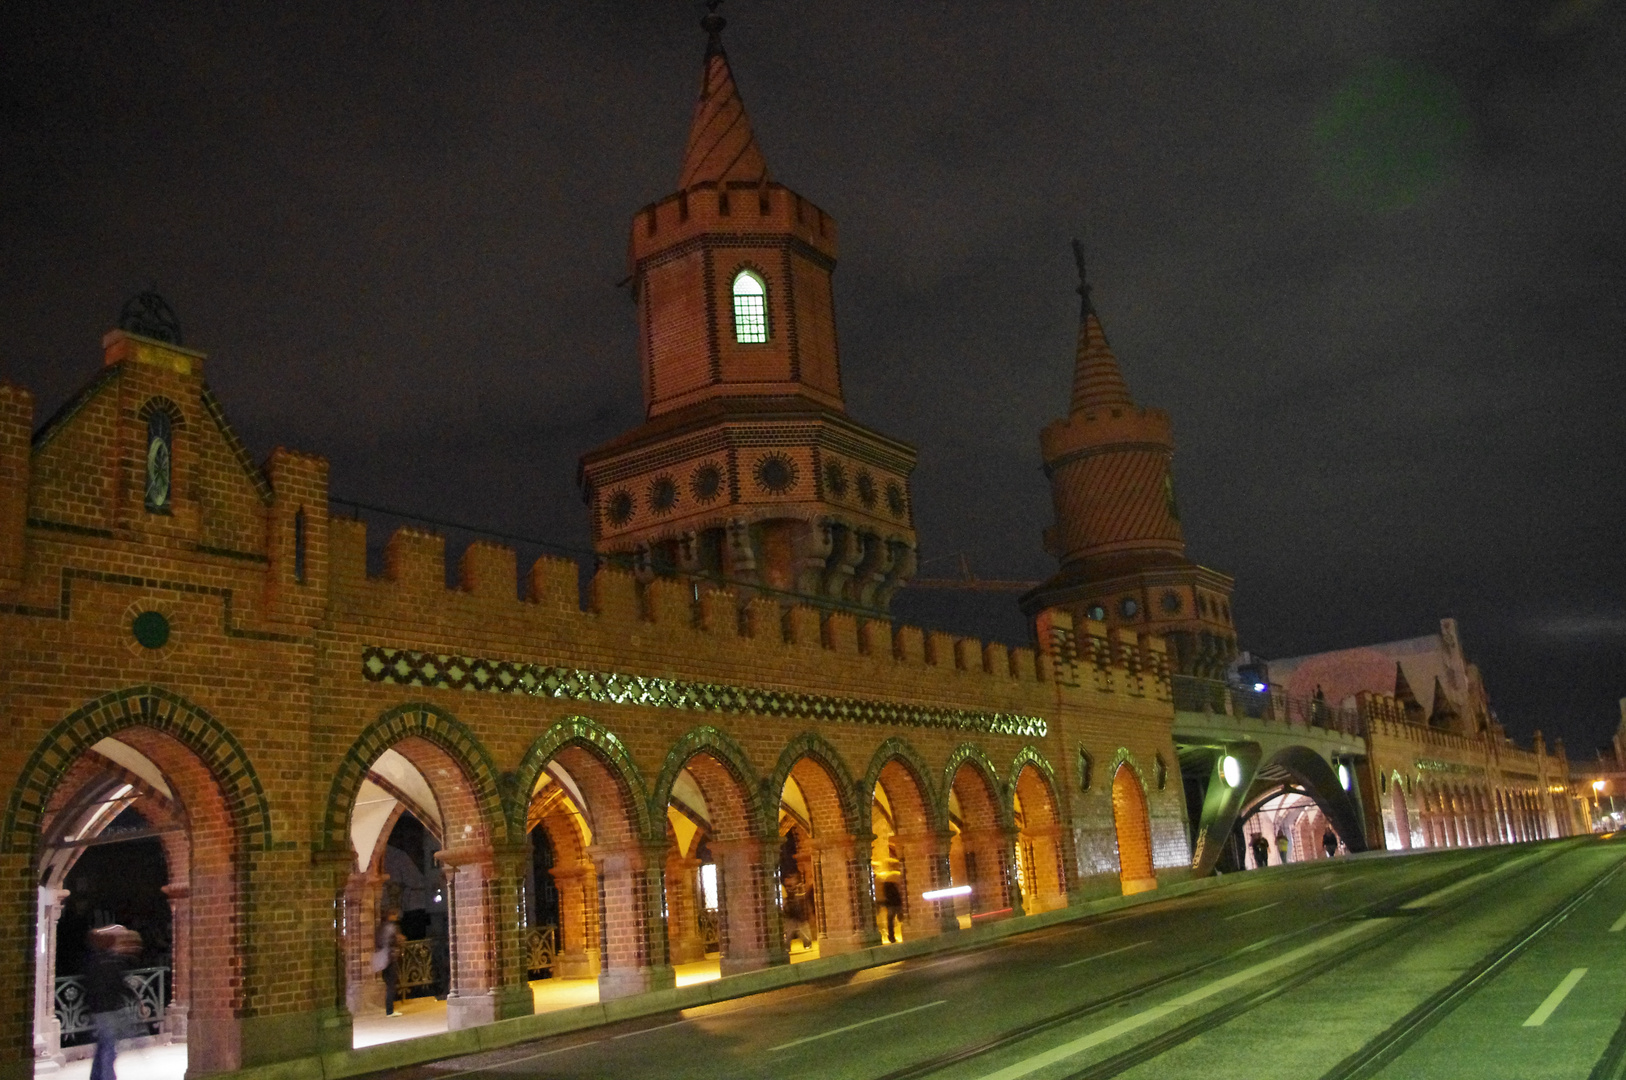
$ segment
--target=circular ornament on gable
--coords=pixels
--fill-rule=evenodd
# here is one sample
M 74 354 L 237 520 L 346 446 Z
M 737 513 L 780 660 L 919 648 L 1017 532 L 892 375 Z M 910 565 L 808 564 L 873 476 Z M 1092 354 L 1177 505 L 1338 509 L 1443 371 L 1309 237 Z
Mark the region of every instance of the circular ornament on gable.
M 1106 608 L 1100 604 L 1095 604 L 1090 607 L 1087 612 L 1087 617 L 1091 620 L 1099 622 L 1104 622 L 1107 616 Z
M 849 486 L 846 470 L 840 461 L 832 460 L 825 462 L 823 472 L 825 489 L 832 495 L 836 497 L 843 497 L 847 494 Z
M 1181 596 L 1175 590 L 1166 590 L 1161 597 L 1161 605 L 1164 612 L 1171 615 L 1179 614 L 1184 606 Z
M 1126 619 L 1132 619 L 1136 618 L 1140 611 L 1137 601 L 1131 597 L 1124 597 L 1120 603 L 1119 608 L 1121 615 Z
M 722 472 L 718 465 L 708 462 L 697 468 L 691 478 L 691 490 L 697 501 L 703 504 L 711 502 L 719 496 L 722 486 Z
M 136 615 L 131 624 L 131 632 L 138 644 L 148 650 L 160 650 L 170 641 L 171 628 L 168 618 L 159 611 L 145 610 Z
M 877 490 L 874 478 L 867 470 L 860 470 L 856 477 L 856 488 L 859 499 L 866 508 L 873 508 L 877 501 Z
M 798 470 L 796 464 L 786 455 L 779 453 L 769 453 L 757 462 L 754 472 L 757 483 L 764 491 L 776 495 L 786 493 L 795 486 L 798 478 Z
M 886 500 L 888 508 L 894 516 L 902 517 L 906 510 L 906 501 L 902 486 L 895 482 L 887 484 L 886 491 Z
M 672 477 L 663 474 L 651 482 L 648 494 L 648 499 L 651 510 L 658 515 L 670 513 L 677 503 L 678 495 L 677 487 Z
M 624 489 L 620 489 L 610 495 L 606 508 L 606 514 L 612 524 L 621 525 L 629 521 L 632 517 L 634 506 L 632 494 Z

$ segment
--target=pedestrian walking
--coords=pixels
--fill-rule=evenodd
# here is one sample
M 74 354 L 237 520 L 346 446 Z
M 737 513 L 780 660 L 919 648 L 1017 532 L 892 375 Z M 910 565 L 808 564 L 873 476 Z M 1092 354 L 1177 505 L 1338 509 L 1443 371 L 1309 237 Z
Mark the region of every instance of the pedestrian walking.
M 1287 864 L 1289 851 L 1289 840 L 1285 831 L 1276 833 L 1276 847 L 1280 857 L 1280 861 L 1283 865 Z
M 1255 867 L 1263 869 L 1268 863 L 1269 849 L 1270 846 L 1261 833 L 1255 832 L 1250 842 L 1254 857 Z
M 888 879 L 882 882 L 882 899 L 886 912 L 888 942 L 894 943 L 898 940 L 896 930 L 897 924 L 901 919 L 903 900 L 901 890 L 896 881 Z
M 120 925 L 115 924 L 92 930 L 88 938 L 89 950 L 83 975 L 86 994 L 86 1008 L 93 1022 L 96 1044 L 89 1080 L 116 1080 L 114 1065 L 119 1039 L 130 1037 L 131 1019 L 124 980 L 130 958 L 140 952 L 140 935 Z
M 1330 827 L 1325 830 L 1322 840 L 1328 858 L 1333 858 L 1336 854 L 1338 843 L 1338 838 Z
M 799 872 L 792 872 L 784 877 L 784 898 L 783 912 L 788 949 L 791 939 L 800 938 L 805 949 L 811 949 L 813 939 L 810 928 L 811 915 L 809 894 Z
M 401 935 L 399 924 L 401 913 L 398 909 L 389 909 L 375 929 L 375 949 L 371 963 L 372 969 L 381 975 L 385 988 L 385 1016 L 399 1015 L 394 1009 L 399 987 L 399 959 Z

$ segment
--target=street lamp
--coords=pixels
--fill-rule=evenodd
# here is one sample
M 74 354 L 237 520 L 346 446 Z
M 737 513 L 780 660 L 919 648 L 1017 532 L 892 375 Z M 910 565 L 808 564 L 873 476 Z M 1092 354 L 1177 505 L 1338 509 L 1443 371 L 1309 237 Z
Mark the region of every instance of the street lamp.
M 1242 778 L 1241 767 L 1239 761 L 1231 755 L 1226 755 L 1223 759 L 1221 765 L 1222 776 L 1227 786 L 1234 789 L 1239 786 Z

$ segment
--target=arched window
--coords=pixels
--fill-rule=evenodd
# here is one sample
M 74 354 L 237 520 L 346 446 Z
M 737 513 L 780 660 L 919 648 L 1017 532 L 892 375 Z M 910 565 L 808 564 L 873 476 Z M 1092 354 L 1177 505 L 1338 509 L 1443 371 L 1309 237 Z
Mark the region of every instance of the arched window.
M 148 512 L 165 514 L 170 513 L 172 486 L 173 426 L 169 413 L 164 408 L 154 408 L 147 418 L 147 433 L 145 505 Z
M 735 335 L 737 343 L 746 344 L 765 343 L 768 339 L 768 327 L 765 283 L 758 275 L 748 270 L 741 270 L 734 278 L 732 290 Z

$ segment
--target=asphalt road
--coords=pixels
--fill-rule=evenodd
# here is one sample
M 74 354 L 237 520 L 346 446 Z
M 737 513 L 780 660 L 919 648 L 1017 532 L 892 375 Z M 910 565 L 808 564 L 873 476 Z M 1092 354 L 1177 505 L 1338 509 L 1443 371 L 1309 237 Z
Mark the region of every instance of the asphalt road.
M 1608 1078 L 1626 1074 L 1626 844 L 1626 836 L 1349 861 L 1294 873 L 1248 873 L 1211 890 L 1054 927 L 978 949 L 904 962 L 760 995 L 384 1074 L 394 1080 L 501 1080 L 505 1078 L 811 1078 L 977 1080 L 1189 1077 L 1306 1080 L 1465 1078 Z

